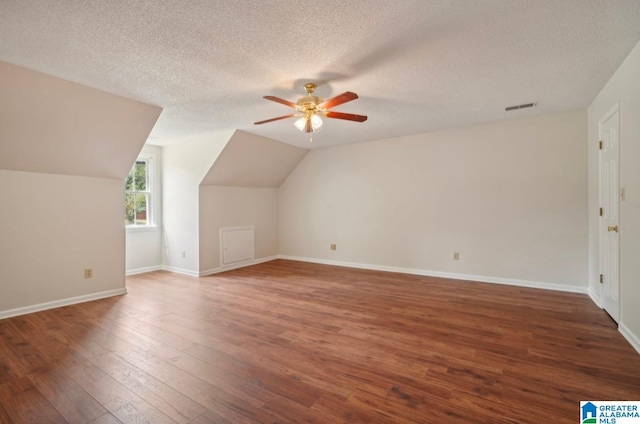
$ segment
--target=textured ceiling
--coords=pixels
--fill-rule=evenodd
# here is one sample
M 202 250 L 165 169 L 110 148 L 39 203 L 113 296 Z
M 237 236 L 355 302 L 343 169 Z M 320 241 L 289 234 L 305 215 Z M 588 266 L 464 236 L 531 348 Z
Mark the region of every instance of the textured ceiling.
M 367 0 L 302 2 L 298 0 L 191 1 L 159 0 L 134 1 L 40 0 L 1 0 L 0 5 L 0 60 L 2 60 L 165 108 L 149 140 L 160 145 L 173 143 L 189 136 L 222 130 L 239 129 L 306 148 L 426 132 L 508 118 L 586 108 L 640 38 L 640 0 Z M 302 84 L 311 81 L 319 82 L 318 95 L 327 98 L 348 90 L 360 94 L 360 98 L 335 109 L 370 116 L 365 124 L 329 119 L 312 143 L 287 120 L 254 127 L 253 122 L 290 113 L 287 107 L 261 99 L 267 93 L 295 101 L 303 93 Z M 504 106 L 537 101 L 537 108 L 505 113 Z

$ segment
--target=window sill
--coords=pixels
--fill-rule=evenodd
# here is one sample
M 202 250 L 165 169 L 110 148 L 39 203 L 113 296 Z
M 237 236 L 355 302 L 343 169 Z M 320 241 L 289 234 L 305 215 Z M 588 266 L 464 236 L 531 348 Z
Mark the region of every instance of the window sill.
M 154 225 L 150 225 L 152 226 L 126 226 L 125 229 L 127 233 L 132 232 L 146 232 L 155 231 L 159 230 L 159 227 Z

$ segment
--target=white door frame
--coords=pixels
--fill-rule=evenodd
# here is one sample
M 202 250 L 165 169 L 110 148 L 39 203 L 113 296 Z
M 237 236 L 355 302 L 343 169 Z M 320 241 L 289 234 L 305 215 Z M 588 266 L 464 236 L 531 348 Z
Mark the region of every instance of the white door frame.
M 600 120 L 598 126 L 599 143 L 604 143 L 603 147 L 598 149 L 598 198 L 600 209 L 598 241 L 600 285 L 600 301 L 601 305 L 615 321 L 619 321 L 620 306 L 619 279 L 619 234 L 620 186 L 619 182 L 620 174 L 619 170 L 620 154 L 620 120 L 619 103 L 616 103 Z M 603 135 L 603 126 L 608 121 L 617 113 L 616 130 L 616 143 L 612 147 L 608 136 Z M 613 158 L 609 157 L 608 168 L 603 170 L 604 162 L 603 155 L 614 152 Z M 609 150 L 615 147 L 615 151 Z

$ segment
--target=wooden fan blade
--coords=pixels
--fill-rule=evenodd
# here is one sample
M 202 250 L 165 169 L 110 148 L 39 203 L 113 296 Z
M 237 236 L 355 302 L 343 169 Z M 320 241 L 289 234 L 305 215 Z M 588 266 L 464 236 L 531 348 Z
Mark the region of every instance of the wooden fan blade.
M 290 115 L 286 115 L 257 122 L 254 123 L 254 125 L 258 125 L 275 121 L 289 118 L 294 117 L 297 115 L 295 114 L 288 114 Z
M 347 120 L 353 121 L 362 122 L 366 121 L 369 118 L 366 116 L 339 112 L 329 111 L 331 112 L 327 112 L 326 117 L 331 118 Z
M 278 97 L 272 96 L 265 96 L 262 98 L 269 100 L 280 103 L 293 108 L 297 108 L 297 105 L 294 103 L 284 99 Z
M 327 100 L 317 106 L 319 108 L 328 109 L 358 98 L 358 94 L 351 92 L 346 92 Z

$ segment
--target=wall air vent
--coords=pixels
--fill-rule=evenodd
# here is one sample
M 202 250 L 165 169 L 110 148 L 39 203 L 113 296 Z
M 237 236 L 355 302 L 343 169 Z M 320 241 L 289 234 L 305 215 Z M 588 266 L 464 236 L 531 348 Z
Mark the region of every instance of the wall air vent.
M 536 105 L 535 101 L 534 103 L 530 103 L 512 106 L 507 107 L 506 106 L 505 111 L 510 111 L 520 109 L 528 108 L 536 106 Z

